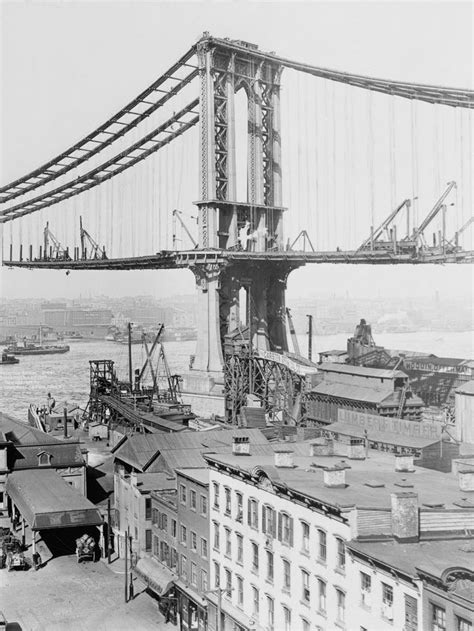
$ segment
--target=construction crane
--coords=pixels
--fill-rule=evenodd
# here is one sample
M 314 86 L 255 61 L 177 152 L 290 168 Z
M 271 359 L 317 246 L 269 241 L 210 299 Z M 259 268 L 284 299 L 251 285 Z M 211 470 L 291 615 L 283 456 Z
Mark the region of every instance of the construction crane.
M 414 241 L 417 245 L 419 240 L 424 242 L 424 231 L 440 212 L 441 211 L 446 212 L 446 205 L 443 203 L 453 188 L 456 188 L 456 181 L 449 181 L 447 187 L 441 196 L 437 201 L 431 210 L 420 225 L 419 227 L 414 229 L 412 234 L 409 238 L 410 241 Z M 442 242 L 445 243 L 445 222 L 443 217 L 443 227 Z
M 369 248 L 372 250 L 383 244 L 381 243 L 377 243 L 384 231 L 388 231 L 390 225 L 400 213 L 405 206 L 407 210 L 407 226 L 409 226 L 409 214 L 411 203 L 411 199 L 405 199 L 374 231 L 372 227 L 370 236 L 364 241 L 358 249 L 358 251 Z M 389 242 L 384 242 L 382 247 L 391 246 L 392 238 Z
M 301 356 L 301 354 L 293 321 L 290 310 L 289 308 L 286 308 L 286 312 L 288 320 L 289 327 L 290 333 L 292 339 L 294 351 L 298 356 Z
M 474 216 L 469 218 L 463 226 L 457 231 L 456 232 L 452 240 L 450 241 L 454 242 L 454 246 L 457 247 L 459 246 L 459 235 L 463 233 L 474 221 Z
M 104 246 L 101 251 L 100 247 L 96 241 L 92 237 L 83 226 L 82 221 L 82 217 L 80 217 L 80 231 L 81 251 L 82 259 L 87 259 L 87 250 L 86 243 L 88 242 L 90 246 L 90 259 L 100 259 L 98 258 L 106 259 L 105 248 Z
M 196 241 L 185 224 L 181 216 L 183 213 L 176 209 L 172 211 L 173 221 L 173 248 L 175 248 L 176 243 L 178 239 L 176 235 L 176 220 L 178 221 L 188 237 L 193 245 L 194 249 L 195 248 L 199 247 Z M 193 218 L 195 217 L 190 217 Z
M 63 248 L 59 241 L 52 232 L 49 227 L 49 222 L 47 222 L 44 231 L 44 257 L 47 258 L 53 258 L 66 260 L 70 259 L 67 249 Z

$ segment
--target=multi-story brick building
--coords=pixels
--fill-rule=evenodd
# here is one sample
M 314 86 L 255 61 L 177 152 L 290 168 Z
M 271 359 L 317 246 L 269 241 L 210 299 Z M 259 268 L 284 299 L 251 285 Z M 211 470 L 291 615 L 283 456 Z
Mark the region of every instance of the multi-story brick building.
M 470 483 L 461 469 L 459 482 L 454 475 L 413 466 L 413 456 L 387 454 L 370 450 L 368 459 L 357 449 L 341 462 L 340 456 L 326 455 L 319 444 L 295 443 L 276 447 L 273 455 L 233 454 L 205 455 L 210 468 L 210 586 L 208 616 L 208 629 L 242 630 L 274 629 L 280 631 L 336 629 L 422 630 L 424 595 L 420 563 L 413 567 L 412 549 L 426 559 L 423 540 L 437 538 L 470 540 L 474 522 L 474 506 L 462 500 L 462 488 Z M 392 548 L 370 555 L 380 541 L 384 541 Z M 221 613 L 220 626 L 216 624 L 218 609 Z M 438 631 L 444 627 L 431 626 Z

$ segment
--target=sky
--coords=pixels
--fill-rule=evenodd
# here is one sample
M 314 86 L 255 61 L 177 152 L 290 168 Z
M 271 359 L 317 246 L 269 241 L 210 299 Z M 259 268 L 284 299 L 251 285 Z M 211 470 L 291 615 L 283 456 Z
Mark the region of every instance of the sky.
M 235 38 L 257 43 L 264 50 L 274 50 L 281 56 L 357 73 L 416 82 L 472 88 L 473 35 L 471 2 L 260 2 L 241 0 L 237 2 L 153 2 L 111 2 L 82 1 L 44 2 L 29 0 L 0 3 L 1 37 L 1 91 L 0 110 L 1 130 L 0 179 L 3 184 L 23 174 L 60 152 L 101 123 L 161 74 L 207 30 L 214 36 Z M 288 297 L 303 297 L 307 291 L 370 296 L 376 286 L 378 295 L 432 295 L 437 289 L 441 296 L 472 298 L 472 266 L 437 267 L 311 266 L 292 273 L 288 281 Z M 194 280 L 190 271 L 130 272 L 71 272 L 12 270 L 3 268 L 0 273 L 1 293 L 3 297 L 68 297 L 105 294 L 116 296 L 150 293 L 159 297 L 194 292 Z

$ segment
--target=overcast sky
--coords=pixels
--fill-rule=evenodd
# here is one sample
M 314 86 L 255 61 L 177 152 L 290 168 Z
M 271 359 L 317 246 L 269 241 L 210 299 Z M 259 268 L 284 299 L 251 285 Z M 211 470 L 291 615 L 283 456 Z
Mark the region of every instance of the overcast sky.
M 153 81 L 206 31 L 216 36 L 236 38 L 258 43 L 262 50 L 274 50 L 280 55 L 322 66 L 381 77 L 451 86 L 472 87 L 472 4 L 452 2 L 245 2 L 95 2 L 33 2 L 1 2 L 2 75 L 1 80 L 1 151 L 0 178 L 3 184 L 24 174 L 63 150 L 102 122 Z M 472 267 L 347 267 L 313 266 L 293 273 L 289 279 L 289 296 L 298 296 L 333 289 L 341 294 L 369 295 L 375 290 L 380 295 L 432 295 L 436 289 L 443 295 L 472 295 Z M 194 282 L 190 271 L 142 272 L 73 272 L 67 277 L 64 272 L 1 270 L 2 295 L 6 297 L 33 296 L 71 296 L 103 293 L 117 295 L 152 293 L 165 296 L 193 292 Z

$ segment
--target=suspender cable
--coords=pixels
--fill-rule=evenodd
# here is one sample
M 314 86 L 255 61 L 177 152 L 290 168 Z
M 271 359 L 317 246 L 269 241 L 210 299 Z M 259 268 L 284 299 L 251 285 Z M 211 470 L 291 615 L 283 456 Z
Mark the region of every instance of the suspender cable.
M 367 108 L 368 116 L 368 134 L 367 155 L 369 175 L 370 191 L 370 212 L 371 226 L 375 227 L 375 219 L 374 214 L 375 200 L 374 177 L 374 137 L 373 114 L 373 95 L 372 91 L 368 91 L 367 94 L 368 110 Z
M 333 218 L 333 224 L 335 233 L 333 238 L 337 238 L 337 228 L 336 217 L 337 209 L 336 194 L 337 190 L 336 183 L 336 119 L 335 92 L 335 83 L 331 82 L 331 87 L 332 120 L 332 182 L 333 204 L 332 216 Z M 331 244 L 331 235 L 329 235 L 329 244 Z
M 397 199 L 397 189 L 396 166 L 396 152 L 395 129 L 395 110 L 394 97 L 392 94 L 389 98 L 389 109 L 390 107 L 389 116 L 390 116 L 389 125 L 390 158 L 390 182 L 391 204 L 392 211 L 395 207 Z
M 440 144 L 439 121 L 439 110 L 437 105 L 435 103 L 434 108 L 434 114 L 433 118 L 434 128 L 433 139 L 434 145 L 433 149 L 434 165 L 435 180 L 436 194 L 439 194 L 441 187 L 440 164 Z
M 417 102 L 413 99 L 411 102 L 411 156 L 412 178 L 412 225 L 417 227 L 418 220 L 417 216 L 418 202 L 418 161 L 417 138 Z

